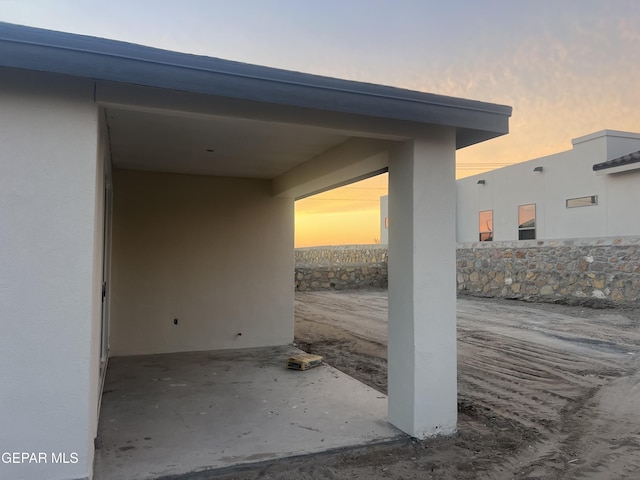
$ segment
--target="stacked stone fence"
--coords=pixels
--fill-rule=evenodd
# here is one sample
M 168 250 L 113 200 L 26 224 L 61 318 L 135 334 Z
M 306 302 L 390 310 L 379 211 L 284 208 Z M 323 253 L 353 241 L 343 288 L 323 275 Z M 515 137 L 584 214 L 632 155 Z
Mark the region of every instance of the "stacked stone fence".
M 482 242 L 457 244 L 457 295 L 494 297 L 601 307 L 616 306 L 640 307 L 640 236 L 604 238 L 556 240 L 539 240 L 504 242 Z M 339 290 L 373 288 L 384 288 L 388 286 L 387 264 L 388 250 L 384 245 L 357 245 L 350 246 L 301 248 L 296 250 L 295 288 L 299 291 L 318 290 Z
M 388 284 L 387 263 L 387 248 L 379 245 L 349 245 L 348 246 L 316 247 L 295 249 L 295 289 L 299 291 L 320 290 L 346 290 L 370 288 L 387 288 Z
M 602 307 L 617 305 L 640 306 L 640 237 L 607 238 L 555 240 L 537 240 L 510 242 L 484 242 L 459 244 L 457 252 L 457 287 L 459 295 L 485 296 Z

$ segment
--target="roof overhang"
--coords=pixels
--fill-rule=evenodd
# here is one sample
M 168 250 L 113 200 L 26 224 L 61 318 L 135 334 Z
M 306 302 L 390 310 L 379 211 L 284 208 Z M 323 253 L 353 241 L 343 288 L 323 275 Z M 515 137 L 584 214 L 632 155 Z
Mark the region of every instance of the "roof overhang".
M 626 155 L 593 165 L 593 171 L 598 175 L 612 174 L 636 170 L 640 169 L 640 150 Z
M 429 125 L 455 127 L 457 149 L 507 134 L 511 107 L 489 103 L 314 75 L 164 50 L 117 41 L 14 25 L 0 22 L 0 66 L 88 78 L 98 81 L 145 87 L 237 102 L 275 109 L 285 107 L 302 112 L 313 111 L 317 116 L 330 115 L 333 119 L 337 113 L 347 119 L 370 123 L 383 122 L 393 131 L 392 124 L 401 130 L 406 127 L 411 130 Z

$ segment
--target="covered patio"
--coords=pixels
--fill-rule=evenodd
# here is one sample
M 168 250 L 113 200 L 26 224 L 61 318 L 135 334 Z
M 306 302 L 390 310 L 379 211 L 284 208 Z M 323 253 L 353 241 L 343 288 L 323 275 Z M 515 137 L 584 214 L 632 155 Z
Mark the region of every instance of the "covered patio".
M 386 422 L 387 397 L 326 364 L 307 371 L 295 371 L 284 368 L 286 358 L 301 351 L 291 346 L 265 348 L 125 357 L 111 359 L 104 390 L 96 453 L 94 479 L 99 480 L 139 480 L 195 472 L 318 452 L 339 448 L 387 441 L 404 434 Z

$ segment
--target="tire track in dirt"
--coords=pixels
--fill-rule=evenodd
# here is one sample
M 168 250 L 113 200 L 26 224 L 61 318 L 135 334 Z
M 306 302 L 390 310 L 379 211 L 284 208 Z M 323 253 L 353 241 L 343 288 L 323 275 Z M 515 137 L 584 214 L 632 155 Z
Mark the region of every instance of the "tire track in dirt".
M 570 478 L 640 478 L 640 377 L 638 373 L 640 365 L 640 312 L 595 311 L 577 307 L 529 304 L 495 300 L 458 299 L 458 345 L 459 433 L 451 439 L 427 440 L 424 445 L 437 455 L 441 478 L 485 478 L 489 479 Z M 326 356 L 328 362 L 381 391 L 386 391 L 386 292 L 315 292 L 296 295 L 297 341 L 306 347 Z M 419 457 L 415 462 L 434 465 Z M 418 475 L 405 478 L 424 478 Z
M 550 426 L 559 419 L 561 410 L 568 401 L 578 397 L 588 390 L 602 385 L 611 371 L 611 365 L 607 362 L 599 368 L 577 355 L 561 354 L 554 354 L 546 348 L 538 348 L 533 344 L 529 344 L 524 348 L 515 348 L 520 342 L 497 335 L 493 338 L 491 346 L 474 341 L 468 342 L 466 338 L 459 338 L 459 375 L 461 383 L 461 392 L 465 392 L 466 388 L 462 388 L 466 383 L 475 399 L 483 406 L 496 409 L 509 418 L 522 422 L 524 426 L 536 428 L 540 433 L 548 432 Z M 500 348 L 499 345 L 508 345 L 508 348 Z
M 626 435 L 629 440 L 612 453 L 611 439 L 602 439 L 603 426 L 613 424 L 616 431 L 625 430 L 624 419 L 602 407 L 601 395 L 620 379 L 627 381 L 639 371 L 630 361 L 639 350 L 640 335 L 632 323 L 622 322 L 626 328 L 614 328 L 601 322 L 599 318 L 580 319 L 555 313 L 544 319 L 545 311 L 528 308 L 527 313 L 516 322 L 509 321 L 511 315 L 497 314 L 498 321 L 480 322 L 472 315 L 458 315 L 460 391 L 471 397 L 476 402 L 540 434 L 540 441 L 521 450 L 520 454 L 494 466 L 483 478 L 633 478 L 639 470 L 640 451 L 632 449 L 637 437 Z M 640 425 L 635 421 L 634 433 L 640 432 Z

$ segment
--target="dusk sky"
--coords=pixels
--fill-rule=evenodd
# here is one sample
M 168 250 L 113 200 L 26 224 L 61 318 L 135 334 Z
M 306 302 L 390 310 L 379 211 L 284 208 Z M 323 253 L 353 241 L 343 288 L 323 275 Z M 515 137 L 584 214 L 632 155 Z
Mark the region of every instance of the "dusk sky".
M 111 0 L 103 2 L 84 0 L 0 0 L 0 21 L 133 42 L 156 47 L 262 65 L 510 105 L 514 108 L 509 135 L 457 151 L 457 178 L 572 148 L 571 139 L 606 128 L 640 132 L 640 0 L 318 0 L 314 1 L 292 0 Z M 296 246 L 371 242 L 378 238 L 378 197 L 386 193 L 386 175 L 317 196 L 296 203 Z

